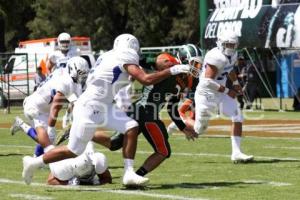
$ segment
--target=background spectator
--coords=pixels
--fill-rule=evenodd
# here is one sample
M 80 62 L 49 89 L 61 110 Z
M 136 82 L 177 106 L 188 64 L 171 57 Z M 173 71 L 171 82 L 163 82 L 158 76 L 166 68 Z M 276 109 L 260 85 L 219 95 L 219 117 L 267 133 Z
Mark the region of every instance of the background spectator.
M 300 89 L 299 87 L 296 95 L 295 93 L 293 104 L 294 111 L 300 111 Z
M 46 76 L 42 73 L 42 69 L 41 66 L 38 66 L 37 69 L 34 80 L 35 81 L 34 92 L 41 83 L 42 82 L 46 79 Z

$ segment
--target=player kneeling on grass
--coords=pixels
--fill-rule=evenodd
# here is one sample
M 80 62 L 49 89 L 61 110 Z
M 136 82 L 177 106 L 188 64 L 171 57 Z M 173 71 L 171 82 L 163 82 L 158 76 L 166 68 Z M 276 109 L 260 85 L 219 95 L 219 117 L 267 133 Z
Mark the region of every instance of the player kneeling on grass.
M 49 165 L 50 169 L 50 173 L 47 181 L 49 185 L 102 185 L 108 183 L 112 183 L 112 178 L 110 173 L 108 169 L 108 163 L 105 155 L 101 153 L 94 151 L 93 144 L 92 142 L 89 142 L 83 154 L 75 158 L 66 159 L 61 161 L 56 162 Z
M 72 57 L 67 63 L 66 69 L 49 76 L 37 89 L 33 94 L 25 98 L 23 105 L 24 110 L 24 114 L 30 122 L 30 126 L 19 117 L 16 117 L 11 129 L 11 134 L 14 135 L 18 130 L 22 130 L 29 136 L 39 144 L 36 147 L 35 156 L 38 156 L 51 149 L 55 147 L 53 145 L 56 135 L 55 126 L 58 114 L 66 100 L 71 103 L 75 102 L 81 94 L 89 72 L 89 67 L 87 61 L 81 57 Z

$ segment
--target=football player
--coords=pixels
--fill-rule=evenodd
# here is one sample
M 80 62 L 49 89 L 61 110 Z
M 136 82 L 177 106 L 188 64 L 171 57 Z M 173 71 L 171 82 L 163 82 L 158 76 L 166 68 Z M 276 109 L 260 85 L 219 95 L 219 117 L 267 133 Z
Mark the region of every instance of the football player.
M 104 154 L 94 151 L 93 144 L 92 142 L 89 142 L 83 154 L 75 158 L 66 159 L 61 161 L 56 162 L 49 165 L 50 173 L 47 181 L 49 185 L 90 185 L 112 183 L 112 178 L 110 173 L 108 169 L 108 164 L 106 156 Z
M 122 181 L 124 185 L 142 185 L 148 182 L 148 178 L 143 177 L 136 174 L 133 167 L 136 149 L 138 132 L 139 128 L 137 122 L 127 116 L 125 112 L 118 108 L 113 103 L 114 97 L 120 89 L 129 84 L 129 76 L 130 76 L 144 85 L 149 85 L 157 83 L 173 75 L 189 72 L 190 67 L 186 65 L 176 65 L 170 68 L 157 72 L 149 74 L 145 73 L 139 66 L 139 56 L 140 48 L 139 43 L 136 37 L 130 34 L 121 34 L 114 41 L 113 49 L 105 53 L 97 59 L 96 65 L 93 70 L 89 75 L 86 89 L 75 104 L 73 112 L 73 121 L 70 133 L 69 141 L 67 146 L 61 146 L 57 147 L 37 158 L 27 157 L 23 157 L 23 171 L 22 175 L 26 183 L 30 184 L 34 173 L 40 166 L 68 158 L 72 158 L 82 154 L 87 144 L 93 137 L 96 130 L 97 126 L 118 131 L 124 133 L 124 142 L 123 149 L 124 167 L 125 171 Z
M 203 60 L 202 59 L 202 52 L 196 45 L 192 44 L 186 44 L 188 45 L 184 45 L 178 50 L 177 55 L 178 60 L 182 63 L 191 65 L 193 70 L 193 75 L 187 76 L 186 76 L 188 87 L 187 87 L 185 92 L 186 94 L 182 96 L 182 102 L 178 110 L 180 116 L 186 125 L 190 126 L 194 125 L 195 116 L 194 109 L 195 106 L 194 101 L 194 95 L 196 87 L 198 83 L 198 79 L 200 72 L 201 74 Z M 176 130 L 178 130 L 178 128 L 174 122 L 171 122 L 167 128 L 168 133 L 171 134 Z
M 195 95 L 195 113 L 196 113 L 194 126 L 195 130 L 198 134 L 203 134 L 207 127 L 211 115 L 218 108 L 221 113 L 232 118 L 232 131 L 231 135 L 232 149 L 231 161 L 236 162 L 242 161 L 244 162 L 253 160 L 253 156 L 242 153 L 240 146 L 242 133 L 242 128 L 243 116 L 241 111 L 235 98 L 238 93 L 242 93 L 242 89 L 238 81 L 235 73 L 232 73 L 234 63 L 236 62 L 237 56 L 238 37 L 234 31 L 225 31 L 218 36 L 217 47 L 216 47 L 206 53 L 204 60 L 203 71 L 201 73 Z M 233 84 L 233 89 L 228 89 L 225 85 L 228 76 L 231 79 Z
M 77 51 L 71 44 L 71 37 L 69 33 L 67 33 L 63 32 L 62 34 L 61 32 L 57 38 L 58 47 L 59 49 L 50 54 L 46 63 L 46 66 L 50 75 L 54 70 L 61 68 L 65 68 L 68 60 L 73 57 L 75 56 L 79 56 L 78 52 Z
M 148 86 L 144 86 L 142 96 L 136 101 L 132 105 L 128 110 L 127 114 L 138 122 L 140 130 L 152 147 L 154 151 L 145 161 L 141 167 L 136 172 L 138 175 L 143 176 L 157 168 L 164 160 L 170 157 L 171 153 L 171 149 L 166 128 L 164 124 L 160 119 L 159 114 L 164 105 L 167 105 L 168 112 L 171 118 L 188 139 L 194 139 L 197 135 L 191 126 L 187 126 L 180 118 L 177 108 L 178 102 L 183 91 L 187 86 L 185 81 L 183 81 L 181 75 L 175 77 L 173 76 L 153 85 Z M 155 64 L 155 71 L 161 71 L 169 68 L 179 63 L 176 58 L 167 53 L 163 53 L 157 56 Z M 122 142 L 123 134 L 117 134 L 112 137 L 110 146 L 108 146 L 106 142 L 104 146 L 108 147 L 112 150 L 118 150 L 124 143 Z M 100 132 L 97 132 L 92 140 L 101 143 L 102 138 Z
M 87 61 L 81 57 L 72 57 L 67 64 L 67 70 L 60 74 L 51 74 L 39 87 L 34 93 L 24 99 L 23 106 L 24 110 L 24 114 L 29 121 L 30 119 L 30 126 L 17 116 L 11 128 L 11 134 L 14 135 L 18 130 L 22 130 L 33 139 L 41 145 L 36 148 L 35 155 L 38 156 L 43 154 L 43 150 L 48 151 L 54 147 L 53 144 L 56 134 L 55 126 L 58 114 L 62 107 L 66 99 L 69 103 L 74 103 L 81 94 L 89 72 L 89 67 Z

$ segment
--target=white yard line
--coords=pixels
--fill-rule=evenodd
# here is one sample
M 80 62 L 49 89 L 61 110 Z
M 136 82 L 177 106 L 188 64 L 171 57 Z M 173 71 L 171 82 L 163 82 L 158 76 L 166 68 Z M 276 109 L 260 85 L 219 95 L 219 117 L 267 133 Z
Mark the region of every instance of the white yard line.
M 13 198 L 23 199 L 28 200 L 52 200 L 55 198 L 43 196 L 33 195 L 23 194 L 19 193 L 17 194 L 10 194 L 9 196 Z
M 262 132 L 279 133 L 287 133 L 300 134 L 300 125 L 294 124 L 267 124 L 261 125 L 257 124 L 259 125 L 243 125 L 243 132 L 256 131 Z M 213 125 L 209 126 L 208 130 L 213 131 L 228 131 L 230 130 L 230 126 L 226 125 Z
M 171 154 L 175 156 L 187 156 L 196 157 L 194 156 L 203 157 L 223 157 L 230 158 L 230 155 L 222 154 L 204 153 L 186 153 L 180 152 L 182 153 L 175 152 Z M 284 160 L 288 161 L 291 160 L 296 161 L 300 161 L 300 159 L 299 158 L 285 157 L 278 157 L 260 156 L 254 156 L 254 158 L 262 159 L 275 160 Z M 142 151 L 137 151 L 137 153 L 144 154 L 150 154 L 154 152 Z
M 173 152 L 172 155 L 175 156 L 186 156 L 195 157 L 193 156 L 202 157 L 223 157 L 230 158 L 230 155 L 223 154 L 207 153 L 193 153 L 177 152 Z M 255 155 L 254 157 L 259 159 L 278 160 L 283 160 L 287 161 L 289 160 L 296 161 L 300 161 L 300 158 L 286 157 L 280 157 L 262 156 L 257 156 Z M 9 147 L 14 148 L 18 147 L 21 148 L 34 148 L 31 146 L 27 146 L 23 145 L 17 146 L 19 145 L 0 145 L 0 147 L 4 147 L 9 148 Z M 137 151 L 138 154 L 151 154 L 154 152 L 148 151 Z M 108 152 L 111 150 L 105 149 L 99 149 L 99 151 L 104 152 Z M 119 150 L 115 152 L 120 152 L 120 150 Z M 97 147 L 96 149 L 98 149 Z
M 300 147 L 299 146 L 295 147 L 291 147 L 277 146 L 266 146 L 263 148 L 272 149 L 283 149 L 296 150 L 300 150 Z
M 293 184 L 282 182 L 267 181 L 259 180 L 242 180 L 244 181 L 240 181 L 244 183 L 259 184 L 266 184 L 268 185 L 280 187 L 285 186 L 290 186 Z
M 127 195 L 142 196 L 151 197 L 159 199 L 183 200 L 210 200 L 206 198 L 192 198 L 183 196 L 173 195 L 164 194 L 160 194 L 149 192 L 137 191 L 121 190 L 115 189 L 117 190 L 112 189 L 97 187 L 76 186 L 50 186 L 45 184 L 37 183 L 33 183 L 30 185 L 37 187 L 44 187 L 56 189 L 82 191 L 97 191 L 106 193 L 110 193 Z M 14 184 L 25 185 L 25 183 L 21 181 L 12 180 L 8 179 L 0 179 L 0 184 Z

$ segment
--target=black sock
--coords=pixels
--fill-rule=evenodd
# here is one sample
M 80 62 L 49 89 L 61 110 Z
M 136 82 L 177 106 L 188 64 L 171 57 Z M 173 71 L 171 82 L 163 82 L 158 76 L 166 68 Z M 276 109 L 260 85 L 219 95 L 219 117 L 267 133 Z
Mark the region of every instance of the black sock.
M 141 176 L 145 176 L 148 172 L 144 167 L 140 167 L 136 172 L 136 174 L 140 175 Z

